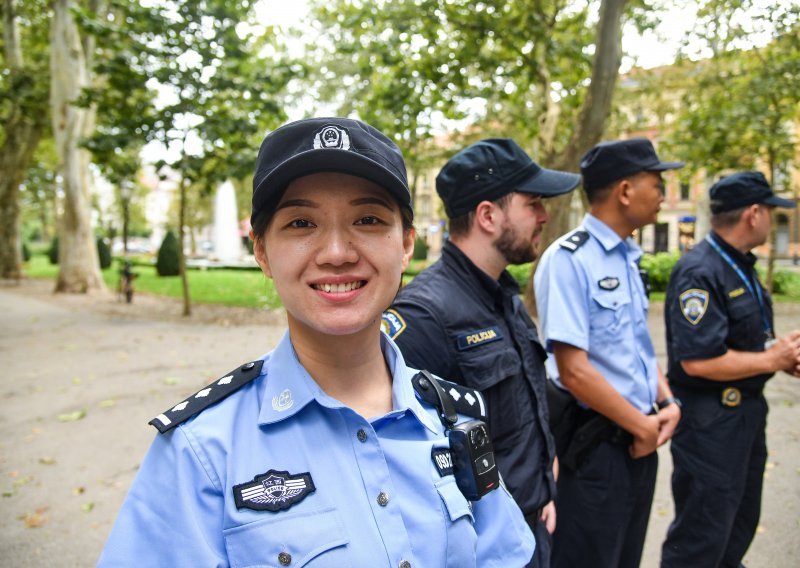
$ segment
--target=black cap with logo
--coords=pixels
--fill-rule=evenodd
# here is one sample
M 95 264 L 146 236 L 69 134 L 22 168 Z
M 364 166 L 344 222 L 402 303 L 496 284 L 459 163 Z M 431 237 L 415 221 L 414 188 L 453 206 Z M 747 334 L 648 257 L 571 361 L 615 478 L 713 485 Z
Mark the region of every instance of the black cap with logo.
M 580 181 L 580 177 L 576 174 L 543 168 L 537 164 L 512 139 L 486 139 L 475 143 L 460 151 L 447 162 L 436 178 L 436 190 L 444 203 L 448 217 L 453 218 L 469 213 L 482 201 L 494 201 L 511 192 L 524 192 L 549 197 L 566 193 L 574 189 Z
M 664 162 L 660 161 L 650 140 L 643 138 L 633 138 L 625 140 L 600 142 L 591 149 L 582 157 L 580 165 L 584 189 L 588 192 L 606 187 L 613 182 L 638 173 L 648 171 L 654 172 L 682 168 L 685 162 Z
M 755 204 L 763 204 L 786 208 L 796 208 L 796 202 L 775 196 L 764 175 L 760 172 L 749 171 L 735 173 L 725 177 L 713 185 L 709 191 L 711 212 L 715 214 L 733 210 Z
M 256 164 L 253 186 L 251 224 L 255 221 L 258 214 L 275 206 L 289 184 L 296 178 L 320 172 L 339 172 L 365 178 L 388 190 L 402 207 L 412 210 L 411 198 L 403 156 L 397 145 L 375 128 L 358 120 L 343 118 L 312 118 L 289 123 L 268 134 L 261 145 Z

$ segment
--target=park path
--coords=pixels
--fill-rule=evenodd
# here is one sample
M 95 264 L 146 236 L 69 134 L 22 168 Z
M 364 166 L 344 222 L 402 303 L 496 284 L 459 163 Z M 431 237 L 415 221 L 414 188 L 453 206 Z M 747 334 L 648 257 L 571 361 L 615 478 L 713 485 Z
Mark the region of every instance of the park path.
M 150 418 L 239 364 L 270 350 L 283 334 L 283 315 L 243 309 L 200 307 L 189 323 L 181 319 L 179 302 L 140 295 L 130 307 L 111 297 L 54 297 L 47 282 L 23 281 L 20 285 L 0 284 L 0 425 L 4 434 L 0 440 L 0 565 L 17 568 L 53 566 L 81 567 L 94 565 L 128 487 L 156 431 L 146 423 Z M 769 383 L 768 396 L 772 408 L 769 425 L 770 452 L 761 528 L 746 560 L 749 568 L 790 568 L 800 553 L 800 382 L 783 374 Z M 670 467 L 668 451 L 662 448 L 659 480 L 642 567 L 655 568 L 658 564 L 659 546 L 672 515 L 668 481 Z M 778 306 L 779 332 L 800 326 L 800 305 Z M 659 355 L 664 355 L 661 307 L 655 304 L 649 321 Z

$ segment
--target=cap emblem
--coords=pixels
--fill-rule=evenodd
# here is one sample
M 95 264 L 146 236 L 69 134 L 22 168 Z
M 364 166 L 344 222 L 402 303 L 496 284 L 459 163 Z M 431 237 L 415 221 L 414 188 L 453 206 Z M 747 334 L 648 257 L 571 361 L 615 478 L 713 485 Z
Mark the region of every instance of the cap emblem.
M 346 130 L 332 125 L 327 125 L 314 134 L 313 149 L 331 149 L 350 150 L 350 139 Z

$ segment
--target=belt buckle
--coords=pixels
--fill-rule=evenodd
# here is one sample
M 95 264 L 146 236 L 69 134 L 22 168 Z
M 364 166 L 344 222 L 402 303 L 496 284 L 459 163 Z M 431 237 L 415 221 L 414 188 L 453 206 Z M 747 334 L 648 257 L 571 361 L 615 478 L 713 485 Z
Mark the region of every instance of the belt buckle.
M 723 406 L 734 408 L 740 406 L 742 400 L 742 396 L 741 392 L 738 388 L 734 387 L 727 387 L 722 391 L 721 398 L 721 402 Z

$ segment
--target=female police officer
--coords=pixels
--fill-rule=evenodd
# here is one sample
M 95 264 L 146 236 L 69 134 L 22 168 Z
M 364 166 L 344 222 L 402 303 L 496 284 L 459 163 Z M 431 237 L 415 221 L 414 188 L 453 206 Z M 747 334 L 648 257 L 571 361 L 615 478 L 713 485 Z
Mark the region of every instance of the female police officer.
M 98 565 L 105 566 L 385 566 L 407 568 L 413 566 L 522 566 L 532 557 L 534 542 L 521 514 L 504 488 L 470 504 L 459 490 L 447 460 L 448 440 L 435 408 L 415 397 L 410 371 L 394 343 L 379 331 L 381 314 L 393 299 L 413 248 L 412 212 L 404 162 L 397 146 L 375 129 L 356 120 L 329 118 L 293 122 L 267 135 L 259 153 L 254 183 L 252 223 L 256 258 L 264 273 L 272 279 L 287 311 L 288 331 L 273 352 L 228 374 L 151 421 L 162 433 L 156 438 L 124 503 Z

